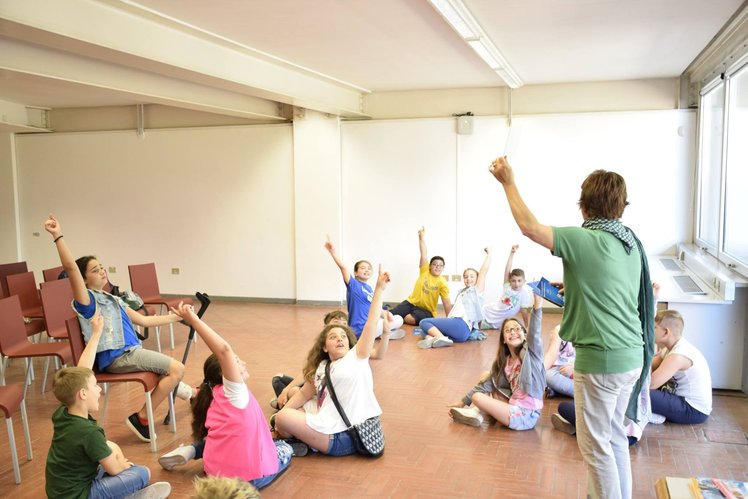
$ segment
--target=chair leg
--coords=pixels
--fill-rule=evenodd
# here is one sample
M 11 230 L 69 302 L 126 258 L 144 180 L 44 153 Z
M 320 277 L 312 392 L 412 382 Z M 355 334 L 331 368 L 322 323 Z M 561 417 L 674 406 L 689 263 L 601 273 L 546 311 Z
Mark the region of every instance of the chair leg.
M 27 361 L 26 370 L 24 381 L 23 394 L 23 398 L 25 401 L 28 386 L 30 386 L 31 382 L 32 371 L 33 365 L 32 358 L 27 357 L 26 360 Z
M 31 382 L 34 381 L 35 377 L 32 358 L 26 357 L 25 359 L 27 374 L 30 374 L 26 382 L 30 385 Z
M 5 379 L 6 359 L 9 359 L 8 358 L 1 354 L 0 355 L 0 386 L 4 386 L 5 384 Z
M 172 433 L 176 433 L 177 429 L 176 428 L 176 421 L 174 405 L 174 392 L 170 390 L 168 397 L 169 414 L 170 418 L 171 429 Z
M 161 347 L 160 332 L 160 326 L 156 326 L 155 329 L 156 336 L 157 350 L 160 354 L 162 351 Z
M 20 469 L 18 459 L 16 446 L 12 422 L 12 417 L 6 419 L 6 424 L 10 447 L 11 457 L 15 481 L 16 485 L 21 483 Z
M 147 412 L 149 430 L 150 438 L 150 446 L 153 453 L 157 453 L 157 442 L 156 444 L 157 437 L 155 429 L 155 422 L 153 414 L 153 409 L 152 405 L 151 392 L 146 392 L 145 395 L 146 408 Z
M 50 359 L 50 357 L 46 357 L 45 360 L 43 376 L 42 393 L 44 393 L 45 392 L 47 376 L 48 374 Z
M 103 390 L 105 394 L 103 403 L 100 410 L 100 414 L 99 425 L 103 427 L 104 421 L 106 414 L 106 410 L 109 396 L 108 383 L 103 383 L 104 387 Z
M 33 460 L 33 453 L 31 443 L 29 426 L 25 403 L 25 400 L 22 400 L 20 405 L 21 411 L 21 416 L 25 439 L 27 451 L 27 460 Z

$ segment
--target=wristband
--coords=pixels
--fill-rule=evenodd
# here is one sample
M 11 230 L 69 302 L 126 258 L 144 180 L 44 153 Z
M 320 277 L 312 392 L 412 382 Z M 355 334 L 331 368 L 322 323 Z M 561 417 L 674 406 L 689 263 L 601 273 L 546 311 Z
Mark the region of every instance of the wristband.
M 53 243 L 56 243 L 59 239 L 63 238 L 63 235 L 61 235 L 57 237 L 53 240 Z

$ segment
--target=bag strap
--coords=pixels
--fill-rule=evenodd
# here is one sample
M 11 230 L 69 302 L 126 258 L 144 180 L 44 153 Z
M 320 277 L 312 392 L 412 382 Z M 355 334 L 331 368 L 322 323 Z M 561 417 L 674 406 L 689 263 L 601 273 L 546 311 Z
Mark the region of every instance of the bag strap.
M 331 380 L 330 375 L 330 363 L 329 359 L 326 364 L 325 369 L 326 385 L 333 402 L 336 408 L 343 420 L 347 428 L 350 429 L 352 426 L 340 404 L 335 393 Z

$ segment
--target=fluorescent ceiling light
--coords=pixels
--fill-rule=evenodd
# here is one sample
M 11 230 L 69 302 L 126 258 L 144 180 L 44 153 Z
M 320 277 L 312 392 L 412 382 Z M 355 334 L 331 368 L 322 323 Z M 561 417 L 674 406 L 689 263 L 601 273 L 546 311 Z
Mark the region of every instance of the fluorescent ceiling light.
M 511 88 L 519 88 L 523 83 L 519 77 L 484 31 L 465 5 L 462 0 L 428 0 L 432 5 L 459 35 L 504 82 Z

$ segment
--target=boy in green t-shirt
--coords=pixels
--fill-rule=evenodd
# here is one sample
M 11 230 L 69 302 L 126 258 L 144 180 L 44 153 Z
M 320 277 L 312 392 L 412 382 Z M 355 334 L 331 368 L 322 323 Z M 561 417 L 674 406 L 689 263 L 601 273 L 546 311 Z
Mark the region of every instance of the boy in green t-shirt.
M 97 347 L 103 328 L 103 319 L 98 313 L 91 319 L 92 335 L 76 367 L 64 368 L 56 372 L 53 388 L 54 395 L 62 404 L 54 413 L 52 417 L 54 432 L 46 463 L 46 493 L 48 497 L 61 498 L 168 498 L 171 488 L 167 482 L 158 482 L 147 487 L 151 473 L 146 466 L 137 466 L 126 459 L 118 445 L 106 439 L 103 431 L 89 413 L 98 410 L 101 391 L 92 369 Z

